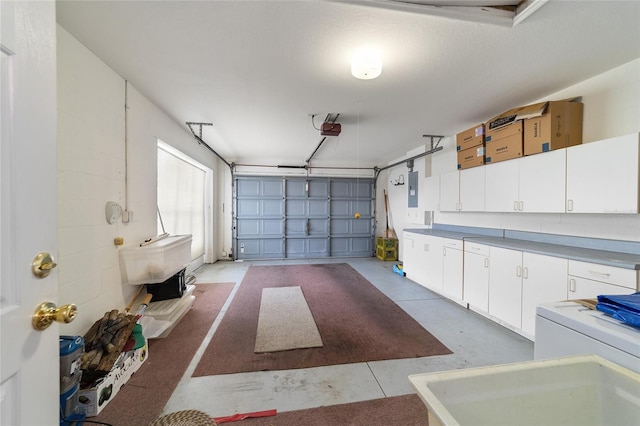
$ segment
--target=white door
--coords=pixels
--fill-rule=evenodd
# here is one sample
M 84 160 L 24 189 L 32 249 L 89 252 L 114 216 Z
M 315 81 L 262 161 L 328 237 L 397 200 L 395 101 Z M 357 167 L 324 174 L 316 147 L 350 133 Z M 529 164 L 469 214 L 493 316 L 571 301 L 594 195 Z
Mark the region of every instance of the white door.
M 565 187 L 566 177 L 566 149 L 560 149 L 544 153 L 525 157 L 519 159 L 519 210 L 526 212 L 559 213 L 565 213 L 566 195 Z
M 523 261 L 522 300 L 522 331 L 533 337 L 535 333 L 536 309 L 539 304 L 562 301 L 567 299 L 567 289 L 566 280 L 568 269 L 568 260 L 566 259 L 532 253 L 523 252 Z
M 0 1 L 1 37 L 0 41 L 1 73 L 0 97 L 1 101 L 0 186 L 0 357 L 0 425 L 58 425 L 59 411 L 59 348 L 57 323 L 43 331 L 35 331 L 32 325 L 32 316 L 37 306 L 45 301 L 57 302 L 57 273 L 55 269 L 47 278 L 37 278 L 32 272 L 30 264 L 39 252 L 48 252 L 55 257 L 57 249 L 56 102 L 55 2 L 51 1 L 38 2 L 32 1 Z
M 522 276 L 523 272 L 522 263 L 522 251 L 506 249 L 497 247 L 490 247 L 490 257 L 491 261 L 489 269 L 489 303 L 488 310 L 489 314 L 511 325 L 517 329 L 521 329 L 521 324 Z

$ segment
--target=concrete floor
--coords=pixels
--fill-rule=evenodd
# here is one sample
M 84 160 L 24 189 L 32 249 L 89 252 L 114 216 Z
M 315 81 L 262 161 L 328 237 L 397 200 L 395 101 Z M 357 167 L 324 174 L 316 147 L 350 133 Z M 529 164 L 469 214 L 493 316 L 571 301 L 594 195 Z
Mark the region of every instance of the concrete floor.
M 280 412 L 409 394 L 415 392 L 406 377 L 413 374 L 533 360 L 533 342 L 393 272 L 393 263 L 380 261 L 374 257 L 353 259 L 318 259 L 238 262 L 224 261 L 202 266 L 194 273 L 199 283 L 235 282 L 236 286 L 166 406 L 164 413 L 196 408 L 214 417 L 240 413 L 276 409 Z M 256 265 L 329 263 L 348 263 L 413 317 L 452 351 L 450 355 L 351 364 L 293 370 L 245 373 L 192 378 L 192 374 L 249 267 Z

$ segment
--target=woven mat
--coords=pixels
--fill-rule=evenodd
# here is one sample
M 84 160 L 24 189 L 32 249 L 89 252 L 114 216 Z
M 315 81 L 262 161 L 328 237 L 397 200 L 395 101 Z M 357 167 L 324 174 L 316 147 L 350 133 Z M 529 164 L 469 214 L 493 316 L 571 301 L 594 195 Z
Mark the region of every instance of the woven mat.
M 262 294 L 254 352 L 259 353 L 273 352 L 305 348 L 323 347 L 322 340 L 314 319 L 300 286 L 268 288 L 262 289 Z

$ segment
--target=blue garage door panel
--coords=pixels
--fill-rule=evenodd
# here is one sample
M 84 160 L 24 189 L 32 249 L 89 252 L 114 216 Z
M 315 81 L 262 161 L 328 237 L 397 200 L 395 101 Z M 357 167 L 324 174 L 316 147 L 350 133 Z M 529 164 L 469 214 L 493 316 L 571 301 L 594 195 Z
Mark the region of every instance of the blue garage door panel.
M 265 178 L 262 183 L 261 195 L 265 197 L 274 197 L 281 198 L 283 195 L 283 183 L 282 178 Z
M 237 229 L 237 234 L 238 238 L 254 237 L 258 237 L 260 234 L 260 220 L 256 219 L 250 220 L 238 220 Z
M 238 240 L 238 258 L 245 259 L 276 258 L 283 258 L 283 242 L 281 238 L 276 239 L 254 239 Z
M 297 216 L 302 217 L 306 217 L 307 213 L 307 201 L 303 199 L 286 199 L 286 214 L 288 218 Z
M 287 219 L 286 224 L 286 233 L 287 237 L 297 237 L 297 238 L 305 236 L 329 236 L 328 227 L 329 219 Z
M 372 241 L 370 237 L 357 238 L 349 237 L 343 238 L 337 237 L 331 239 L 331 250 L 332 256 L 343 257 L 360 257 L 371 256 L 372 250 Z
M 351 216 L 351 209 L 349 200 L 344 200 L 332 199 L 331 202 L 331 216 Z
M 328 180 L 324 179 L 320 180 L 315 179 L 311 179 L 309 182 L 309 197 L 316 198 L 328 198 L 329 192 L 329 184 Z
M 237 197 L 257 197 L 262 195 L 260 191 L 261 187 L 261 179 L 250 179 L 245 178 L 241 179 L 238 179 L 236 185 Z
M 329 204 L 327 199 L 322 199 L 318 200 L 310 199 L 308 202 L 308 211 L 310 216 L 317 217 L 317 216 L 328 217 L 329 215 Z
M 238 217 L 259 217 L 261 210 L 261 204 L 260 200 L 254 199 L 238 199 L 237 204 L 237 209 L 236 213 Z
M 257 238 L 261 236 L 277 237 L 281 237 L 283 233 L 283 223 L 282 219 L 245 219 L 243 220 L 238 220 L 237 233 L 238 238 Z
M 282 218 L 283 212 L 282 200 L 274 200 L 266 199 L 262 200 L 256 199 L 239 199 L 237 203 L 237 218 L 253 218 L 269 216 Z
M 312 258 L 329 257 L 329 238 L 288 238 L 286 244 L 287 258 Z
M 261 208 L 262 216 L 276 216 L 281 217 L 284 215 L 282 199 L 276 200 L 263 200 L 261 204 Z
M 331 219 L 331 235 L 335 237 L 358 236 L 370 236 L 371 228 L 371 221 L 368 219 L 361 219 L 350 218 L 348 219 Z

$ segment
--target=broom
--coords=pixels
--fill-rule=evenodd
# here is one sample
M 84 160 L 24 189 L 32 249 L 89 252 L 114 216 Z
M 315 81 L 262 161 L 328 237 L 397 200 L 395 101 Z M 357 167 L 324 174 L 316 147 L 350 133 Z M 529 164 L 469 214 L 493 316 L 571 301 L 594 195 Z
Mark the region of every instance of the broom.
M 388 199 L 386 190 L 383 190 L 384 194 L 385 209 L 386 221 L 385 238 L 392 238 L 397 239 L 397 236 L 394 230 L 389 225 L 389 218 L 388 203 Z

